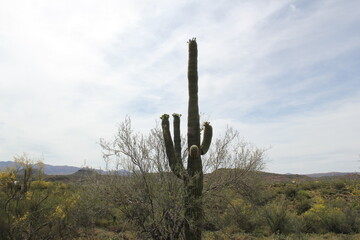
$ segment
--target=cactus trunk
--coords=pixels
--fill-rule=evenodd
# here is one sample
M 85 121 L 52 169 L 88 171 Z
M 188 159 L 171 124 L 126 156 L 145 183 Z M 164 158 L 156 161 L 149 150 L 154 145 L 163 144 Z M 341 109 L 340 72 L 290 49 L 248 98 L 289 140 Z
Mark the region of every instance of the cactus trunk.
M 181 157 L 180 130 L 180 114 L 173 114 L 174 118 L 174 138 L 175 148 L 172 141 L 169 129 L 169 115 L 165 114 L 161 117 L 162 121 L 162 127 L 166 150 L 170 168 L 174 174 L 184 181 L 186 193 L 184 200 L 185 214 L 185 239 L 197 240 L 201 238 L 203 219 L 202 190 L 203 192 L 203 173 L 201 155 L 206 153 L 211 143 L 212 133 L 212 127 L 208 122 L 204 123 L 204 135 L 202 144 L 200 146 L 200 125 L 198 101 L 198 82 L 197 59 L 197 46 L 196 39 L 191 39 L 189 42 L 188 79 L 189 102 L 188 103 L 188 130 L 187 134 L 188 140 L 188 156 L 187 167 L 185 171 Z
M 202 199 L 201 199 L 203 187 L 203 175 L 200 151 L 200 125 L 198 101 L 198 83 L 197 60 L 197 44 L 195 40 L 190 40 L 189 43 L 188 77 L 188 89 L 189 93 L 188 112 L 188 146 L 189 152 L 187 169 L 188 169 L 189 178 L 186 184 L 185 209 L 186 224 L 185 225 L 185 233 L 186 239 L 201 239 L 201 231 L 203 216 Z

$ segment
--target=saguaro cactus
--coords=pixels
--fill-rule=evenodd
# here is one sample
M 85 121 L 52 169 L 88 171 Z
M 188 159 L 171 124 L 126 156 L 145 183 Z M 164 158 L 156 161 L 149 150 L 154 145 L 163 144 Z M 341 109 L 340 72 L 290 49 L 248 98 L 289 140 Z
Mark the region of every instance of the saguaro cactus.
M 201 229 L 203 221 L 202 193 L 203 187 L 203 173 L 201 155 L 206 154 L 211 143 L 212 135 L 212 128 L 209 122 L 205 122 L 203 126 L 203 140 L 200 146 L 200 125 L 198 101 L 198 94 L 197 49 L 197 43 L 195 38 L 189 40 L 188 81 L 189 100 L 188 105 L 188 131 L 187 135 L 188 141 L 188 155 L 187 168 L 184 167 L 181 156 L 180 120 L 181 114 L 173 114 L 174 134 L 174 144 L 169 129 L 169 115 L 165 114 L 161 116 L 162 122 L 162 127 L 168 161 L 172 171 L 176 176 L 184 181 L 186 195 L 184 200 L 185 212 L 185 238 L 193 240 L 201 239 Z

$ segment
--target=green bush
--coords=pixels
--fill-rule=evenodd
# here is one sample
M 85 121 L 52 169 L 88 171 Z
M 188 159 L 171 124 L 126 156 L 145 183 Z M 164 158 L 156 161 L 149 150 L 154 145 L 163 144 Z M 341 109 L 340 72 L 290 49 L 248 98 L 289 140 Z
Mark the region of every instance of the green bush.
M 256 210 L 253 206 L 248 203 L 244 201 L 237 200 L 233 200 L 232 208 L 228 209 L 227 220 L 227 222 L 235 222 L 235 225 L 243 232 L 249 233 L 254 231 L 260 223 L 259 224 L 260 219 L 257 216 Z
M 263 216 L 271 233 L 287 233 L 291 232 L 290 221 L 289 212 L 288 214 L 287 207 L 287 202 L 283 199 L 277 199 L 266 206 L 263 210 Z
M 284 192 L 286 196 L 288 199 L 292 199 L 296 197 L 298 191 L 298 187 L 295 185 L 289 185 L 285 188 Z
M 298 190 L 296 193 L 296 198 L 299 199 L 310 199 L 311 197 L 308 191 L 304 190 Z
M 346 234 L 359 232 L 359 228 L 360 216 L 359 212 L 352 208 L 350 204 L 345 201 L 346 200 L 340 198 L 332 200 L 325 200 L 319 197 L 315 199 L 315 201 L 311 208 L 303 214 L 305 220 L 306 230 L 307 232 L 320 233 L 324 233 L 329 232 Z
M 328 232 L 341 233 L 342 233 L 346 234 L 351 233 L 351 226 L 348 225 L 346 220 L 346 216 L 343 211 L 339 208 L 334 208 L 328 207 L 322 214 L 321 218 Z
M 302 199 L 298 201 L 295 205 L 295 209 L 297 214 L 300 215 L 304 213 L 310 209 L 311 209 L 312 202 L 311 199 Z
M 316 190 L 322 188 L 323 188 L 324 185 L 323 182 L 317 181 L 310 181 L 302 183 L 302 189 L 310 191 Z

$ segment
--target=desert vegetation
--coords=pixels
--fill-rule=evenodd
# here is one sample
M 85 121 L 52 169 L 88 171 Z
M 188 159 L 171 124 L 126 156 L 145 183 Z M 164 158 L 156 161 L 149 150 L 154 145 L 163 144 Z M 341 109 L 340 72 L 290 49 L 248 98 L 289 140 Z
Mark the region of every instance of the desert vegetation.
M 182 200 L 185 194 L 182 181 L 172 174 L 164 163 L 159 163 L 158 168 L 165 168 L 160 172 L 154 172 L 155 169 L 142 166 L 131 165 L 134 169 L 131 175 L 121 175 L 116 172 L 101 174 L 89 168 L 64 178 L 43 175 L 34 162 L 25 155 L 16 158 L 19 167 L 0 172 L 0 200 L 1 206 L 0 217 L 1 239 L 184 239 L 183 223 L 185 210 Z M 257 171 L 237 172 L 233 169 L 218 168 L 212 172 L 204 175 L 204 190 L 203 201 L 204 221 L 201 229 L 203 239 L 357 239 L 360 235 L 360 182 L 359 175 L 330 179 L 311 179 L 295 181 L 290 178 L 278 181 L 270 175 Z M 228 176 L 240 176 L 241 173 L 241 182 Z M 140 170 L 135 168 L 145 168 Z

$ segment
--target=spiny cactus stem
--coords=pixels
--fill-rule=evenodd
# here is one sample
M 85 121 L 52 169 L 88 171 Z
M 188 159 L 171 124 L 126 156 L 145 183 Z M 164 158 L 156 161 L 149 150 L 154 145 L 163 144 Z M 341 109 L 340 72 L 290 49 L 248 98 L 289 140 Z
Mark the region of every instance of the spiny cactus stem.
M 204 122 L 203 126 L 204 130 L 203 139 L 200 149 L 201 147 L 201 155 L 202 155 L 206 154 L 210 146 L 212 138 L 213 132 L 212 126 L 211 126 L 209 122 Z
M 162 124 L 161 122 L 163 132 L 163 136 L 165 145 L 166 154 L 168 158 L 169 162 L 169 165 L 173 173 L 178 177 L 182 179 L 184 179 L 185 175 L 185 172 L 181 158 L 178 158 L 174 148 L 173 142 L 171 136 L 169 125 L 169 115 L 165 114 L 161 116 L 162 122 Z
M 196 39 L 190 39 L 189 42 L 189 49 L 188 72 L 188 89 L 189 93 L 188 112 L 188 150 L 193 145 L 200 146 L 200 133 L 199 118 L 198 95 L 198 83 L 197 60 L 198 55 Z
M 175 153 L 176 157 L 178 162 L 182 162 L 181 151 L 181 141 L 180 124 L 180 120 L 181 114 L 174 113 L 173 116 L 174 133 L 174 137 Z
M 169 117 L 169 115 L 168 114 L 164 114 L 159 118 L 163 120 L 164 119 L 168 119 Z

